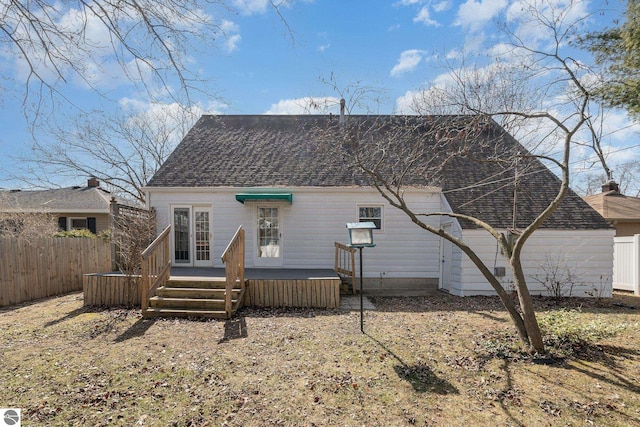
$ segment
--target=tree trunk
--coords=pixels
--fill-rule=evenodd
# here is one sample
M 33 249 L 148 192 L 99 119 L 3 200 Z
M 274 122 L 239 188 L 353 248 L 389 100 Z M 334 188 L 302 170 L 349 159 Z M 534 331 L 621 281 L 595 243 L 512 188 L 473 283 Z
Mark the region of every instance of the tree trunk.
M 477 267 L 481 273 L 491 285 L 499 297 L 503 305 L 508 312 L 515 326 L 523 345 L 530 347 L 530 340 L 528 330 L 526 326 L 526 322 L 518 312 L 516 307 L 512 299 L 501 284 L 473 250 L 467 245 L 460 241 L 449 239 L 443 230 L 438 230 L 437 234 L 453 243 L 461 249 Z M 428 229 L 425 225 L 423 228 Z
M 545 350 L 541 332 L 539 326 L 535 313 L 531 296 L 527 287 L 525 278 L 519 257 L 511 257 L 510 263 L 517 291 L 524 324 L 528 337 L 529 351 L 545 354 Z

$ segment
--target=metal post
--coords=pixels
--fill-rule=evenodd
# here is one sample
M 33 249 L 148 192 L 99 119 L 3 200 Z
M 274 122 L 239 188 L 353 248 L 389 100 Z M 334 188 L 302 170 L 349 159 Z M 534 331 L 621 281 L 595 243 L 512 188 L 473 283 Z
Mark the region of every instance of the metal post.
M 363 259 L 362 252 L 363 248 L 361 247 L 359 248 L 360 256 L 360 322 L 361 332 L 364 333 L 363 312 Z

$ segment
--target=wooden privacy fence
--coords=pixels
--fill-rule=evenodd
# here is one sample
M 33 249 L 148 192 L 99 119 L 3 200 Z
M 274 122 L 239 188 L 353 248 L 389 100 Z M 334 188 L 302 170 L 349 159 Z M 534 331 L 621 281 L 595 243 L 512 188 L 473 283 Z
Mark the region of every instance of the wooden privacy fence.
M 65 293 L 83 290 L 83 274 L 110 270 L 112 261 L 111 244 L 100 239 L 82 238 L 52 238 L 27 239 L 0 238 L 0 307 Z
M 102 273 L 88 274 L 84 275 L 83 282 L 84 306 L 105 306 L 109 307 L 116 306 L 137 307 L 141 306 L 141 284 L 142 280 L 140 275 L 127 275 L 117 272 L 111 273 Z

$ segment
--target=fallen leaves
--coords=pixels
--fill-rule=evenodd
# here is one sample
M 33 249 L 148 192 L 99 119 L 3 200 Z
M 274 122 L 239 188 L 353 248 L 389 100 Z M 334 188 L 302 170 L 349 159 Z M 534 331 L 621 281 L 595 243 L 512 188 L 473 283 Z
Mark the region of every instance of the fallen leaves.
M 634 384 L 640 367 L 640 331 L 630 328 L 622 338 L 598 344 L 597 358 L 545 364 L 519 354 L 507 316 L 493 298 L 463 298 L 440 295 L 428 298 L 375 298 L 376 311 L 365 312 L 366 335 L 359 331 L 359 314 L 337 310 L 241 309 L 244 334 L 225 339 L 226 322 L 176 319 L 142 320 L 136 310 L 85 310 L 78 296 L 67 296 L 0 313 L 0 378 L 7 401 L 22 408 L 31 425 L 239 426 L 244 425 L 306 426 L 321 425 L 458 425 L 557 424 L 561 425 L 620 424 L 640 413 L 640 404 Z M 598 307 L 609 322 L 637 322 L 637 315 L 614 307 L 612 314 Z M 579 317 L 586 320 L 591 314 L 584 311 Z

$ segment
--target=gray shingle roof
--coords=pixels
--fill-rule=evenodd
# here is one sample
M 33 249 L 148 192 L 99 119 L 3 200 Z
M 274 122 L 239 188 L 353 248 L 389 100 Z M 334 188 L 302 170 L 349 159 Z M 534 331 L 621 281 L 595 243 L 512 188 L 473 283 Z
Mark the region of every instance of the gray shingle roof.
M 203 116 L 194 126 L 149 182 L 148 187 L 209 187 L 226 186 L 237 187 L 316 186 L 320 187 L 366 185 L 362 175 L 347 169 L 329 152 L 320 148 L 311 136 L 315 127 L 327 117 L 309 116 Z
M 337 187 L 370 186 L 369 179 L 325 145 L 328 133 L 339 132 L 338 117 L 320 116 L 276 116 L 262 115 L 240 116 L 207 116 L 202 117 L 190 131 L 150 181 L 147 187 L 306 187 Z M 513 226 L 514 165 L 480 161 L 502 150 L 514 150 L 526 153 L 525 149 L 499 126 L 492 122 L 478 132 L 465 155 L 452 157 L 443 163 L 441 174 L 435 182 L 420 172 L 410 174 L 404 183 L 413 186 L 440 185 L 454 212 L 477 216 L 496 227 L 507 228 Z M 554 197 L 560 183 L 559 179 L 536 159 L 530 159 L 521 163 L 518 168 L 522 176 L 519 180 L 516 227 L 521 227 L 530 222 Z M 576 194 L 570 191 L 559 210 L 545 223 L 544 227 L 563 229 L 587 229 L 610 228 L 609 224 Z M 428 128 L 436 122 L 461 120 L 455 116 L 433 116 L 427 119 L 416 117 L 408 119 L 415 125 L 415 131 L 396 138 L 430 134 L 421 142 L 427 147 L 425 158 L 445 158 L 434 143 L 435 133 L 431 134 Z M 361 140 L 368 142 L 391 137 L 391 127 L 382 124 Z M 398 116 L 351 116 L 348 123 L 391 122 Z M 463 228 L 473 228 L 472 224 L 462 220 Z
M 76 212 L 89 211 L 93 212 L 102 211 L 105 213 L 109 213 L 111 194 L 105 190 L 97 187 L 65 187 L 67 188 L 40 190 L 2 191 L 0 194 L 0 199 L 3 209 L 12 210 L 18 209 L 24 211 L 48 211 L 53 212 L 78 211 Z

